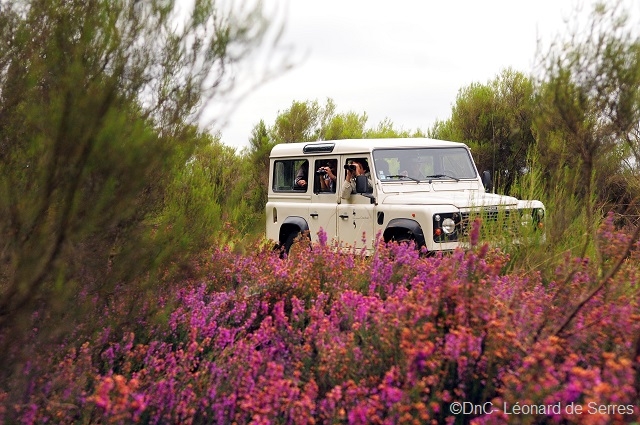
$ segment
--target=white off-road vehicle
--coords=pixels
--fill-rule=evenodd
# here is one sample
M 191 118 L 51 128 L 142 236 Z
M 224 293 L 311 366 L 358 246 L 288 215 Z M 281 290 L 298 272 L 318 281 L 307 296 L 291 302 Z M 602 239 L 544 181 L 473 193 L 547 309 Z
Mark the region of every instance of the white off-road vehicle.
M 266 236 L 287 253 L 297 235 L 304 234 L 316 242 L 322 229 L 330 242 L 343 250 L 364 249 L 371 253 L 380 238 L 387 242 L 414 242 L 419 249 L 426 248 L 427 252 L 448 251 L 468 242 L 467 237 L 474 217 L 481 216 L 484 223 L 496 223 L 499 238 L 514 240 L 525 234 L 542 233 L 545 208 L 540 201 L 518 199 L 489 192 L 492 185 L 489 172 L 485 171 L 481 177 L 476 168 L 469 149 L 465 144 L 424 138 L 399 138 L 395 139 L 361 139 L 278 144 L 271 151 L 268 199 L 266 206 Z M 354 163 L 360 163 L 366 172 L 354 178 L 353 190 L 345 189 L 348 169 Z

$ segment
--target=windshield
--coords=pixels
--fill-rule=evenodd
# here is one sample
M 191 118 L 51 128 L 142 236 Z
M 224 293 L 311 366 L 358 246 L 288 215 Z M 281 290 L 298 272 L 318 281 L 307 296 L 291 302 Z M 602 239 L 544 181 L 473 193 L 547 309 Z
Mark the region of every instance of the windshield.
M 423 148 L 401 149 L 380 149 L 373 152 L 375 172 L 378 178 L 383 182 L 412 180 L 419 181 L 474 179 L 477 177 L 475 166 L 467 149 L 460 147 L 450 148 Z

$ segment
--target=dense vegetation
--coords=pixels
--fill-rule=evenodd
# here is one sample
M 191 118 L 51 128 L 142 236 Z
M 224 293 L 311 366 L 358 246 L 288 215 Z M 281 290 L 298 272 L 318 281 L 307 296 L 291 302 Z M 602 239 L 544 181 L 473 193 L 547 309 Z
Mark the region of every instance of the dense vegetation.
M 270 24 L 259 7 L 224 10 L 214 2 L 197 0 L 192 14 L 177 13 L 171 1 L 0 1 L 0 387 L 0 423 L 399 423 L 505 423 L 510 420 L 525 423 L 620 423 L 640 420 L 640 295 L 638 217 L 640 142 L 640 45 L 619 7 L 596 7 L 588 27 L 553 45 L 540 60 L 540 74 L 532 77 L 507 68 L 493 81 L 460 89 L 450 118 L 425 131 L 397 129 L 389 119 L 369 128 L 366 112 L 339 113 L 333 101 L 295 101 L 269 125 L 257 117 L 248 148 L 240 152 L 226 146 L 222 138 L 197 127 L 206 105 L 223 97 L 233 85 L 233 72 L 265 38 Z M 539 199 L 547 204 L 546 245 L 490 247 L 477 239 L 482 223 L 476 222 L 470 251 L 426 258 L 406 247 L 381 245 L 373 257 L 335 254 L 326 240 L 310 248 L 296 245 L 288 259 L 279 259 L 263 236 L 269 150 L 277 143 L 348 138 L 411 137 L 424 135 L 469 143 L 480 170 L 491 170 L 501 191 L 524 198 Z M 455 414 L 456 404 L 473 410 Z
M 46 421 L 92 423 L 344 423 L 445 423 L 456 418 L 454 402 L 473 403 L 487 410 L 457 417 L 461 423 L 478 416 L 482 423 L 508 423 L 514 414 L 514 406 L 559 405 L 557 414 L 526 414 L 521 423 L 570 421 L 584 423 L 587 415 L 593 423 L 623 422 L 638 418 L 636 373 L 632 359 L 638 355 L 638 252 L 635 248 L 625 261 L 620 256 L 628 253 L 631 237 L 614 231 L 611 218 L 601 228 L 598 236 L 609 241 L 607 270 L 601 270 L 585 259 L 568 256 L 554 271 L 557 279 L 545 283 L 540 273 L 504 272 L 510 257 L 484 244 L 450 256 L 424 258 L 410 246 L 380 246 L 374 258 L 336 254 L 324 240 L 312 249 L 294 249 L 288 261 L 282 261 L 270 248 L 257 246 L 251 255 L 239 255 L 226 248 L 217 248 L 198 266 L 197 275 L 156 293 L 154 298 L 131 312 L 125 300 L 133 294 L 125 288 L 91 323 L 75 329 L 56 353 L 41 353 L 25 368 L 30 384 L 21 389 L 22 402 L 16 406 L 19 418 L 29 423 Z M 132 322 L 116 328 L 112 319 L 124 315 Z M 585 407 L 582 414 L 568 410 L 573 404 Z M 615 280 L 599 274 L 616 269 Z M 477 244 L 478 225 L 471 239 Z

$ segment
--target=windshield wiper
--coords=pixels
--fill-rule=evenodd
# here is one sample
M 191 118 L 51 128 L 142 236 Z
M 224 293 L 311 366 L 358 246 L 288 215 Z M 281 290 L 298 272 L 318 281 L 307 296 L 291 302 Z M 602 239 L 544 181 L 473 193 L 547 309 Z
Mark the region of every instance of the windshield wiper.
M 400 178 L 400 179 L 404 178 L 409 179 L 415 181 L 419 183 L 421 180 L 415 178 L 410 176 L 402 175 L 388 175 L 390 176 L 386 176 L 385 179 Z
M 456 181 L 460 181 L 460 179 L 446 174 L 436 174 L 434 175 L 430 175 L 425 177 L 428 178 L 448 178 L 452 179 Z

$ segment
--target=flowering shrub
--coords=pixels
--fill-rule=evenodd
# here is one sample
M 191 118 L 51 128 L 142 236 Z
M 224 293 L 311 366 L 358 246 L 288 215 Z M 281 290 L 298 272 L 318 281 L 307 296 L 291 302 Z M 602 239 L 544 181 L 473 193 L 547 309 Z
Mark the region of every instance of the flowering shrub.
M 623 423 L 640 419 L 638 408 L 638 340 L 640 321 L 637 254 L 634 250 L 615 276 L 603 283 L 599 269 L 586 259 L 567 258 L 556 270 L 557 281 L 543 282 L 539 273 L 505 273 L 508 255 L 484 245 L 442 256 L 425 257 L 408 246 L 380 245 L 374 257 L 336 254 L 323 237 L 311 250 L 299 246 L 285 261 L 266 248 L 256 248 L 254 254 L 241 256 L 223 248 L 216 250 L 203 271 L 207 279 L 176 283 L 174 295 L 163 295 L 164 321 L 149 322 L 142 307 L 140 317 L 129 318 L 138 332 L 111 329 L 107 324 L 91 341 L 78 341 L 48 357 L 38 358 L 38 372 L 17 398 L 12 388 L 0 392 L 0 419 L 25 423 L 250 423 L 261 424 L 356 423 L 507 423 L 516 414 L 519 423 Z M 600 236 L 608 241 L 605 264 L 613 263 L 627 240 L 606 222 Z M 458 413 L 456 406 L 472 408 Z

